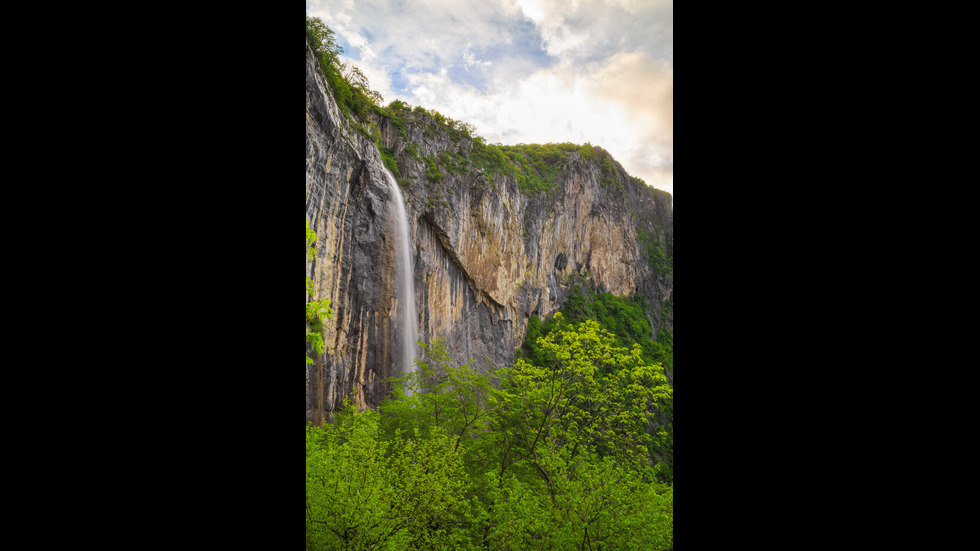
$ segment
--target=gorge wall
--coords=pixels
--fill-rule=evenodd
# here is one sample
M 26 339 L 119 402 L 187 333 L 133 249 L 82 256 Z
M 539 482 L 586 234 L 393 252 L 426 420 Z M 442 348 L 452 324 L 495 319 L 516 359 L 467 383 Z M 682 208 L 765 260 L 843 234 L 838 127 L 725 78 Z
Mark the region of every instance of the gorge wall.
M 480 168 L 474 160 L 480 144 L 422 109 L 403 110 L 398 118 L 376 113 L 367 125 L 348 122 L 339 109 L 313 56 L 307 46 L 306 218 L 317 233 L 316 257 L 305 266 L 319 297 L 330 299 L 335 316 L 325 324 L 323 355 L 306 351 L 316 362 L 307 368 L 307 421 L 319 424 L 352 393 L 361 407 L 376 407 L 391 391 L 384 378 L 397 375 L 400 348 L 395 329 L 395 223 L 379 145 L 396 163 L 408 214 L 419 340 L 445 339 L 450 354 L 459 361 L 475 359 L 477 368 L 484 371 L 512 364 L 532 314 L 544 318 L 561 308 L 576 283 L 621 296 L 645 295 L 654 332 L 663 324 L 671 328 L 672 271 L 652 267 L 648 253 L 651 241 L 668 258 L 672 257 L 672 197 L 630 177 L 617 162 L 602 163 L 602 154 L 588 159 L 580 151 L 568 150 L 557 168 L 556 188 L 534 193 L 521 190 L 517 178 Z M 443 159 L 439 178 L 431 178 L 434 159 Z

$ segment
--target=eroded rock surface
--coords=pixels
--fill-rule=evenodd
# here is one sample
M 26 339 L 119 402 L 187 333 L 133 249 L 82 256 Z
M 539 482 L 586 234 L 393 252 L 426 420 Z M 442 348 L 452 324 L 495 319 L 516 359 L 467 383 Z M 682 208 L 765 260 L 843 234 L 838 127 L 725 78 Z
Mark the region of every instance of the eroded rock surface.
M 672 274 L 655 272 L 649 265 L 639 235 L 653 236 L 667 255 L 672 256 L 672 207 L 670 194 L 636 182 L 615 162 L 615 180 L 611 186 L 598 162 L 583 160 L 578 152 L 570 152 L 557 178 L 557 189 L 531 194 L 520 191 L 514 177 L 487 174 L 471 166 L 460 173 L 445 171 L 439 184 L 427 180 L 425 157 L 438 157 L 445 152 L 466 157 L 472 150 L 472 140 L 438 131 L 435 121 L 424 113 L 414 113 L 399 132 L 387 117 L 372 116 L 382 146 L 395 155 L 407 205 L 420 340 L 446 339 L 451 354 L 459 360 L 474 359 L 482 371 L 511 364 L 523 340 L 530 315 L 546 317 L 562 307 L 577 281 L 620 296 L 641 293 L 647 297 L 648 315 L 655 330 L 671 320 L 662 316 L 662 306 L 671 300 Z M 319 424 L 351 394 L 361 407 L 376 407 L 391 389 L 384 378 L 398 375 L 398 344 L 395 330 L 394 259 L 395 228 L 381 156 L 374 140 L 342 116 L 308 48 L 307 53 L 307 219 L 317 233 L 316 258 L 306 264 L 318 297 L 330 299 L 336 317 L 325 324 L 326 353 L 316 355 L 316 365 L 307 367 L 307 420 Z

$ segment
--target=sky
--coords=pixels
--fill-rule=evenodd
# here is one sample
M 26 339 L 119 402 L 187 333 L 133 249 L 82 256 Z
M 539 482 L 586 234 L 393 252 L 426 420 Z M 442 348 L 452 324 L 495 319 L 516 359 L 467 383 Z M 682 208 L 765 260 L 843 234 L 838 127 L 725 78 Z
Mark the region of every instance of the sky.
M 472 124 L 487 143 L 589 143 L 605 148 L 630 174 L 673 195 L 673 0 L 306 0 L 307 16 L 322 18 L 344 50 L 341 59 L 358 67 L 369 81 L 370 88 L 381 93 L 386 105 L 395 99 L 437 111 L 450 118 Z

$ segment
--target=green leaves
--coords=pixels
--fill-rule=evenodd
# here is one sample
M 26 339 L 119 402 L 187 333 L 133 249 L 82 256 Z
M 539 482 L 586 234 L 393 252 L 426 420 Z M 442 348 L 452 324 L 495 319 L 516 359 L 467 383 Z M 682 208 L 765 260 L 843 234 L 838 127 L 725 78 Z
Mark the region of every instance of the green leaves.
M 315 291 L 312 280 L 307 275 L 306 280 L 306 290 L 309 300 L 306 304 L 306 321 L 307 327 L 306 340 L 317 354 L 325 351 L 322 332 L 324 319 L 332 319 L 334 315 L 328 299 L 323 299 L 318 301 L 314 299 Z M 311 228 L 307 219 L 306 224 L 306 238 L 307 258 L 311 261 L 315 256 L 315 250 L 314 246 L 317 238 L 316 234 Z M 315 364 L 308 354 L 306 358 L 306 365 Z
M 466 484 L 460 459 L 453 451 L 448 436 L 437 434 L 424 438 L 416 433 L 407 438 L 386 439 L 380 425 L 380 413 L 372 410 L 358 412 L 355 407 L 346 404 L 336 421 L 321 428 L 307 426 L 306 498 L 307 502 L 307 546 L 312 549 L 375 549 L 452 548 L 461 535 L 454 529 L 466 509 L 463 496 Z
M 307 429 L 307 545 L 312 549 L 665 549 L 672 547 L 672 489 L 656 480 L 657 467 L 651 464 L 646 431 L 649 404 L 671 394 L 663 379 L 662 367 L 644 362 L 641 347 L 617 347 L 614 336 L 592 321 L 564 327 L 558 315 L 559 328 L 537 339 L 545 364 L 518 359 L 514 366 L 494 372 L 497 381 L 450 356 L 443 341 L 419 344 L 424 352 L 415 372 L 396 380 L 394 396 L 375 411 L 358 412 L 349 405 L 330 426 Z
M 314 247 L 316 239 L 316 234 L 309 225 L 309 221 L 307 219 L 306 224 L 306 243 L 307 259 L 312 260 L 315 256 L 315 251 Z
M 388 432 L 417 430 L 425 437 L 435 434 L 441 434 L 451 438 L 454 450 L 466 455 L 473 436 L 483 430 L 487 415 L 487 407 L 492 387 L 490 380 L 486 375 L 473 371 L 471 361 L 458 366 L 445 350 L 445 341 L 438 339 L 431 344 L 418 343 L 432 363 L 416 359 L 416 371 L 401 379 L 392 379 L 396 384 L 395 399 L 384 402 L 379 408 L 385 415 L 385 425 Z
M 344 52 L 342 47 L 336 43 L 333 31 L 325 25 L 321 18 L 306 16 L 306 39 L 314 53 L 321 62 L 323 67 L 332 66 L 338 63 L 338 55 Z
M 615 336 L 600 327 L 595 321 L 587 320 L 570 329 L 553 331 L 537 341 L 545 357 L 551 359 L 548 367 L 533 366 L 522 361 L 514 368 L 520 372 L 511 380 L 515 385 L 539 384 L 537 400 L 545 400 L 537 408 L 547 410 L 549 402 L 563 412 L 568 420 L 580 426 L 593 428 L 596 435 L 590 443 L 606 453 L 619 453 L 645 441 L 645 424 L 648 420 L 647 406 L 671 393 L 659 364 L 645 364 L 639 347 L 627 348 L 615 346 Z M 554 423 L 558 436 L 571 440 L 582 436 L 562 433 L 568 425 Z M 532 396 L 532 391 L 524 390 L 522 396 Z M 562 321 L 560 313 L 555 315 L 558 323 Z
M 426 168 L 426 177 L 428 181 L 434 184 L 440 183 L 443 177 L 443 173 L 439 170 L 437 162 L 434 156 L 425 156 Z
M 367 79 L 357 67 L 340 62 L 339 55 L 345 50 L 336 42 L 334 33 L 319 17 L 306 17 L 306 39 L 319 63 L 324 76 L 342 112 L 348 117 L 351 115 L 365 122 L 372 109 L 384 101 L 379 92 L 370 90 Z
M 390 150 L 382 145 L 378 145 L 378 149 L 384 165 L 397 179 L 400 175 L 396 160 L 394 156 Z

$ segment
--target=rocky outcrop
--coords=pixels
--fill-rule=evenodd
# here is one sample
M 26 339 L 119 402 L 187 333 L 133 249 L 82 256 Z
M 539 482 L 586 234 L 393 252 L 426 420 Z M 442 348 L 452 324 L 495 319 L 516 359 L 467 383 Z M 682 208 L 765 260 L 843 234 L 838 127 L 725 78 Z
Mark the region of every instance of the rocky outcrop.
M 433 117 L 419 109 L 398 121 L 376 114 L 368 126 L 349 123 L 337 107 L 308 48 L 307 59 L 307 219 L 317 233 L 316 258 L 306 264 L 319 298 L 330 298 L 335 315 L 325 329 L 326 352 L 316 356 L 316 365 L 307 368 L 307 420 L 318 424 L 351 393 L 362 407 L 375 407 L 391 389 L 384 379 L 396 375 L 398 343 L 394 330 L 394 227 L 378 143 L 395 158 L 408 212 L 420 340 L 446 339 L 450 352 L 460 360 L 473 359 L 483 371 L 511 364 L 524 338 L 529 316 L 545 317 L 562 307 L 577 281 L 619 295 L 645 294 L 653 327 L 673 322 L 661 313 L 671 297 L 672 275 L 650 267 L 645 251 L 651 239 L 672 257 L 672 208 L 670 195 L 633 180 L 616 162 L 605 166 L 574 151 L 568 153 L 556 178 L 557 188 L 532 194 L 520 190 L 516 178 L 468 166 L 439 169 L 442 177 L 438 184 L 426 177 L 426 158 L 472 158 L 474 142 L 464 134 L 445 132 Z
M 390 193 L 383 176 L 381 160 L 373 142 L 360 135 L 347 123 L 330 95 L 325 81 L 308 47 L 307 60 L 306 218 L 317 233 L 315 260 L 307 260 L 307 272 L 313 281 L 318 298 L 329 298 L 335 316 L 325 324 L 325 354 L 307 352 L 317 363 L 307 368 L 307 420 L 320 424 L 324 413 L 337 409 L 352 389 L 357 400 L 363 407 L 379 403 L 388 391 L 381 379 L 392 374 L 387 371 L 396 349 L 391 344 L 392 321 L 389 312 L 392 304 L 393 236 L 388 206 Z

